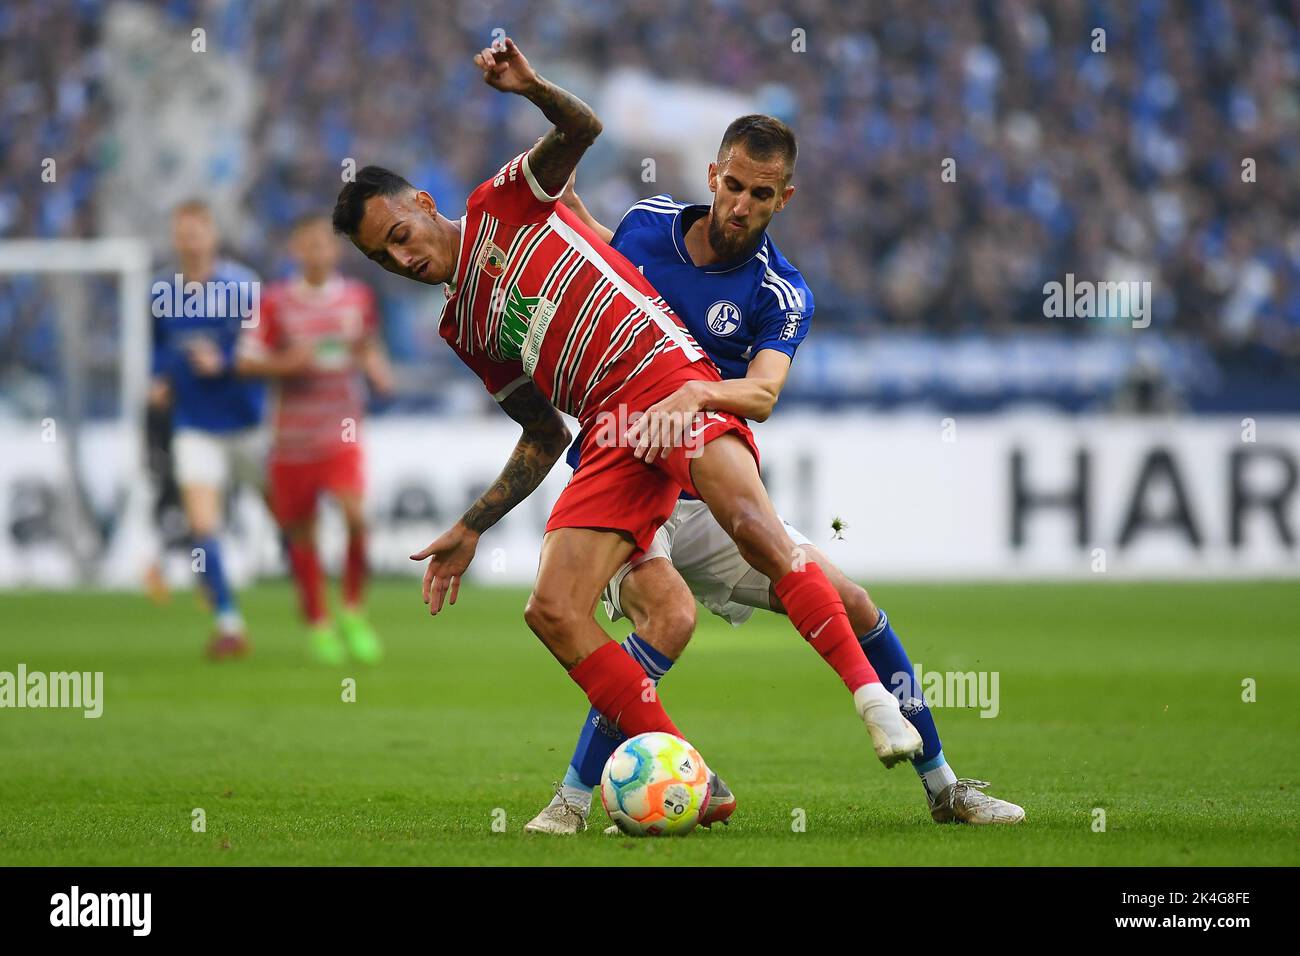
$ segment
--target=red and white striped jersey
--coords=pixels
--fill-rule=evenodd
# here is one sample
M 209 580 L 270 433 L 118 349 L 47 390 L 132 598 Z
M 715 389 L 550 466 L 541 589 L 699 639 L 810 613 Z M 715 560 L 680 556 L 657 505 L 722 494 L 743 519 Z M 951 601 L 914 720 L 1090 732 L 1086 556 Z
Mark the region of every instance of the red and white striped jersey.
M 313 363 L 306 373 L 281 380 L 275 393 L 272 458 L 284 461 L 305 461 L 325 459 L 338 451 L 344 442 L 356 442 L 366 400 L 358 356 L 368 337 L 377 333 L 378 324 L 375 298 L 367 284 L 336 276 L 317 289 L 298 279 L 276 283 L 264 293 L 257 326 L 249 330 L 241 346 L 255 354 L 260 350 L 279 350 L 304 342 L 312 349 Z
M 626 258 L 596 237 L 576 216 L 540 187 L 530 170 L 527 151 L 510 160 L 493 179 L 484 182 L 470 195 L 461 230 L 461 243 L 453 282 L 449 284 L 439 331 L 468 366 L 476 372 L 499 401 L 530 377 L 558 409 L 586 423 L 636 376 L 660 377 L 693 362 L 708 361 L 669 306 Z

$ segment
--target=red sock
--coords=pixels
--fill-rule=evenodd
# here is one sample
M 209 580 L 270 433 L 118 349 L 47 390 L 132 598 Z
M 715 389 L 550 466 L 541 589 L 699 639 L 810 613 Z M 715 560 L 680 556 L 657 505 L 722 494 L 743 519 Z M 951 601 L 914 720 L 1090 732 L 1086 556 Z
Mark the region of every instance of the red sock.
M 366 539 L 364 531 L 349 535 L 342 579 L 342 586 L 344 602 L 349 608 L 358 608 L 363 600 L 367 573 L 366 550 Z
M 661 731 L 681 736 L 654 693 L 654 686 L 641 667 L 613 641 L 607 642 L 569 671 L 569 676 L 583 689 L 592 705 L 629 737 L 648 732 Z
M 868 683 L 879 683 L 879 678 L 867 660 L 837 592 L 817 563 L 807 563 L 801 571 L 791 571 L 775 583 L 775 591 L 796 629 L 833 668 L 851 692 Z
M 321 568 L 316 549 L 312 544 L 290 542 L 288 548 L 289 563 L 297 586 L 302 612 L 309 624 L 319 624 L 326 619 Z

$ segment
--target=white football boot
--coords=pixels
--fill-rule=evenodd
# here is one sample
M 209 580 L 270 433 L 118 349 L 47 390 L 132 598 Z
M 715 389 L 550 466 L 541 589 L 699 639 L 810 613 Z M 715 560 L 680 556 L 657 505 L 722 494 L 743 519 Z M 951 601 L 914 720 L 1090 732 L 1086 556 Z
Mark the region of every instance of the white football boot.
M 590 795 L 586 803 L 575 802 L 572 797 L 566 797 L 562 788 L 558 788 L 550 803 L 525 825 L 524 832 L 560 835 L 575 835 L 587 829 L 587 817 L 590 811 Z
M 991 784 L 986 781 L 961 778 L 946 787 L 930 802 L 931 816 L 936 823 L 1003 824 L 1016 824 L 1024 819 L 1024 809 L 1015 804 L 986 794 L 981 791 Z
M 922 751 L 924 745 L 920 734 L 902 714 L 898 700 L 878 681 L 860 687 L 854 694 L 855 708 L 869 731 L 876 755 L 888 769 Z

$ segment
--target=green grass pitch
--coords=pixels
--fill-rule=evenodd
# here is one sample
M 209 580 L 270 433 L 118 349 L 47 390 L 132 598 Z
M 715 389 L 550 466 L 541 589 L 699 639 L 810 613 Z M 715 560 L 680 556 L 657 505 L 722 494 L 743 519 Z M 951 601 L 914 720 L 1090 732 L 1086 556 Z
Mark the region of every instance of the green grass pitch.
M 1024 804 L 1028 820 L 1016 828 L 941 827 L 930 822 L 916 776 L 906 765 L 887 772 L 876 761 L 843 687 L 783 619 L 763 613 L 737 631 L 703 613 L 692 647 L 663 684 L 663 700 L 687 736 L 736 791 L 741 804 L 731 826 L 670 841 L 605 837 L 599 806 L 589 832 L 569 840 L 525 835 L 521 827 L 548 798 L 566 763 L 587 703 L 521 621 L 525 591 L 473 588 L 436 620 L 426 617 L 415 581 L 384 581 L 371 590 L 372 617 L 389 650 L 378 668 L 322 668 L 307 661 L 289 586 L 271 582 L 243 595 L 256 652 L 243 662 L 212 665 L 199 658 L 207 623 L 189 593 L 158 609 L 135 595 L 15 593 L 0 595 L 0 671 L 104 671 L 104 713 L 97 721 L 70 710 L 0 710 L 0 864 L 411 864 L 1292 865 L 1299 864 L 1300 589 L 1295 582 L 879 586 L 873 593 L 925 671 L 997 671 L 1001 712 L 989 720 L 973 709 L 939 709 L 936 716 L 950 762 L 960 775 L 993 780 L 992 792 Z M 356 678 L 356 702 L 342 701 L 343 678 Z M 1256 681 L 1257 702 L 1242 701 L 1244 678 Z M 206 814 L 206 832 L 192 830 L 194 808 Z M 1094 831 L 1095 807 L 1105 810 L 1105 832 Z

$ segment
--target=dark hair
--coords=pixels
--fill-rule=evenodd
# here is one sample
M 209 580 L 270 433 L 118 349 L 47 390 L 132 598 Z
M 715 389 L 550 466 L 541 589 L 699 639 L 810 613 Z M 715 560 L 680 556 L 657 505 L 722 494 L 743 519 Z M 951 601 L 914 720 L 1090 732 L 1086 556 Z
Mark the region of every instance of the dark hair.
M 718 156 L 721 161 L 730 145 L 740 144 L 748 155 L 756 160 L 765 161 L 777 156 L 784 160 L 786 182 L 792 177 L 797 157 L 797 145 L 794 133 L 786 124 L 774 117 L 762 114 L 750 114 L 738 118 L 729 125 L 721 141 Z
M 332 224 L 335 232 L 349 236 L 354 235 L 362 220 L 366 201 L 374 196 L 394 196 L 415 189 L 404 177 L 383 167 L 368 165 L 358 171 L 355 180 L 344 185 L 338 196 L 332 217 Z

